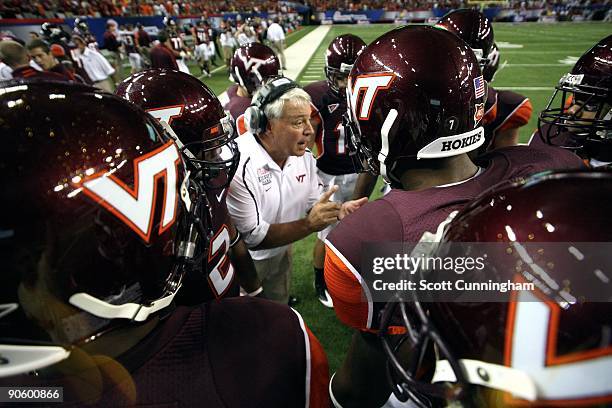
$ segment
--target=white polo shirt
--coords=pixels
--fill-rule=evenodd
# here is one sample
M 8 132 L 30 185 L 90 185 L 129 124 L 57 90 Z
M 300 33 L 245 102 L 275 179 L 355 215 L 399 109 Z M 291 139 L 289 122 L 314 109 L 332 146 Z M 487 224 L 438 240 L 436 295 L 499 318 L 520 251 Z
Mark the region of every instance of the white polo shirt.
M 259 245 L 265 237 L 271 224 L 291 222 L 305 217 L 306 213 L 319 198 L 323 188 L 317 176 L 315 159 L 309 149 L 302 157 L 290 156 L 282 169 L 276 164 L 264 148 L 251 133 L 247 132 L 236 140 L 241 154 L 240 162 L 236 173 L 231 183 L 227 198 L 227 206 L 234 223 L 249 248 Z M 289 246 L 283 246 L 273 249 L 250 251 L 252 258 L 256 260 L 268 259 L 282 253 Z
M 268 27 L 267 32 L 267 38 L 269 41 L 276 42 L 281 41 L 285 39 L 285 35 L 283 30 L 281 26 L 277 23 L 273 23 Z
M 103 81 L 115 73 L 115 69 L 110 64 L 106 58 L 99 52 L 90 48 L 86 47 L 79 57 L 82 63 L 84 69 L 92 81 L 95 82 Z

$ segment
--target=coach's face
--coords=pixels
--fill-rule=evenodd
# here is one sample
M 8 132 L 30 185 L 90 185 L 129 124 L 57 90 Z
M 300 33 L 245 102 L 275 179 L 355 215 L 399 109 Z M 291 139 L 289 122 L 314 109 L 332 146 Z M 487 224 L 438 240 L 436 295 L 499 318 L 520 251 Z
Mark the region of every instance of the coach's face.
M 310 122 L 311 108 L 309 104 L 299 101 L 287 101 L 283 108 L 283 113 L 281 117 L 277 119 L 271 119 L 269 131 L 272 137 L 272 141 L 276 148 L 278 153 L 286 158 L 290 156 L 301 156 L 305 153 L 308 143 L 314 132 Z

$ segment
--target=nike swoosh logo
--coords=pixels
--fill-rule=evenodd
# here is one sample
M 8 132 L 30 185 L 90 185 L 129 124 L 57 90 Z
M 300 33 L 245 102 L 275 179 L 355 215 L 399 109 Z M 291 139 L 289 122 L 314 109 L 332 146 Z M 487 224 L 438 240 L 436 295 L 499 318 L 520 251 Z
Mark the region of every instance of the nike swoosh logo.
M 223 196 L 225 192 L 225 188 L 224 190 L 222 190 L 220 194 L 216 195 L 217 201 L 220 202 L 222 201 Z
M 266 189 L 265 192 L 269 191 L 271 188 L 272 187 L 270 187 Z

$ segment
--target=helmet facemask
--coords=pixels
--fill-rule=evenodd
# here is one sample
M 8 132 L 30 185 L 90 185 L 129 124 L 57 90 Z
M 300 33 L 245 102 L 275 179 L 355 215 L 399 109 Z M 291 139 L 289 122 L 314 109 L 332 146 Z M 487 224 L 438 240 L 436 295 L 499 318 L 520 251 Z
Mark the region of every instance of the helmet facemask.
M 164 126 L 180 147 L 180 151 L 186 159 L 192 173 L 192 177 L 201 182 L 206 189 L 224 189 L 229 185 L 238 167 L 240 155 L 234 136 L 234 130 L 231 117 L 227 114 L 219 123 L 203 131 L 201 141 L 196 141 L 183 144 L 170 126 Z
M 325 71 L 327 82 L 329 87 L 337 96 L 341 97 L 344 93 L 346 89 L 348 80 L 348 76 L 353 66 L 345 63 L 341 63 L 340 68 L 333 67 L 326 64 Z
M 569 149 L 578 150 L 584 148 L 586 143 L 609 143 L 612 138 L 612 106 L 609 102 L 609 90 L 603 87 L 583 83 L 584 75 L 567 74 L 562 77 L 546 107 L 540 114 L 538 124 L 540 136 L 546 143 Z M 556 142 L 556 137 L 563 131 L 569 131 L 573 136 L 569 142 Z M 551 125 L 545 132 L 541 124 Z

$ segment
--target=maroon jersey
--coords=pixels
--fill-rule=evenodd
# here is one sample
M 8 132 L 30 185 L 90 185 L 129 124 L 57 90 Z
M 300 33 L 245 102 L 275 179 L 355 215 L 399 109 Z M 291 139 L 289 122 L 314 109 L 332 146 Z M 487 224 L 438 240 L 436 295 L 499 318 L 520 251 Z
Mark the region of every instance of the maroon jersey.
M 151 64 L 151 68 L 162 68 L 178 70 L 178 66 L 176 62 L 176 58 L 171 50 L 164 45 L 160 44 L 151 49 L 150 56 Z
M 59 63 L 47 71 L 55 73 L 65 76 L 68 80 L 72 80 L 75 81 L 76 79 L 75 75 L 70 71 L 68 70 L 64 64 L 60 63 Z
M 48 71 L 40 71 L 33 68 L 29 66 L 24 66 L 14 69 L 12 73 L 13 78 L 36 79 L 44 80 L 61 81 L 69 81 L 72 79 L 65 75 L 56 72 Z
M 202 305 L 194 309 L 182 307 L 176 309 L 158 327 L 136 346 L 116 359 L 103 355 L 88 355 L 81 351 L 83 371 L 67 370 L 75 377 L 62 377 L 55 379 L 32 376 L 0 378 L 0 386 L 64 386 L 64 406 L 122 407 L 126 406 L 169 407 L 202 407 L 215 408 L 238 407 L 326 407 L 328 403 L 327 389 L 329 378 L 326 356 L 316 337 L 308 330 L 299 314 L 288 307 L 264 300 L 242 297 Z
M 196 27 L 195 30 L 194 37 L 196 45 L 204 44 L 208 44 L 209 40 L 208 34 L 208 30 L 204 27 Z
M 247 97 L 242 97 L 237 94 L 238 85 L 234 84 L 228 88 L 227 93 L 229 100 L 225 106 L 224 104 L 224 110 L 229 111 L 231 116 L 235 123 L 237 134 L 239 136 L 243 134 L 247 131 L 246 125 L 244 121 L 244 113 L 251 104 L 251 99 Z
M 493 146 L 495 138 L 498 132 L 523 126 L 528 123 L 532 113 L 532 106 L 529 98 L 514 92 L 505 90 L 498 91 L 489 85 L 487 99 L 484 109 L 484 117 L 482 122 L 485 130 L 485 137 L 486 141 L 481 150 L 488 150 Z
M 480 174 L 464 182 L 444 187 L 437 187 L 416 191 L 393 190 L 381 199 L 368 203 L 354 213 L 343 219 L 330 234 L 326 242 L 325 279 L 330 294 L 334 303 L 334 309 L 339 319 L 348 326 L 358 329 L 370 331 L 379 327 L 378 313 L 385 304 L 362 300 L 371 298 L 360 274 L 361 264 L 362 242 L 418 242 L 426 231 L 435 232 L 439 224 L 446 219 L 452 211 L 459 210 L 485 190 L 505 180 L 524 176 L 545 170 L 583 168 L 583 162 L 574 154 L 559 148 L 541 145 L 537 147 L 517 146 L 497 149 L 486 154 L 477 160 L 477 164 L 485 168 Z
M 127 54 L 134 53 L 138 53 L 135 42 L 135 32 L 126 31 L 122 32 L 121 39 L 121 41 L 124 46 L 125 51 Z
M 147 32 L 143 29 L 140 29 L 136 32 L 135 37 L 135 42 L 136 40 L 138 46 L 145 47 L 149 47 L 151 41 L 149 36 Z
M 319 123 L 317 134 L 315 135 L 318 155 L 317 160 L 317 167 L 325 173 L 333 175 L 339 175 L 355 173 L 355 169 L 351 158 L 348 154 L 343 126 L 342 125 L 342 116 L 347 110 L 346 100 L 343 98 L 338 98 L 330 89 L 327 81 L 318 81 L 308 85 L 303 89 L 312 97 L 312 102 L 317 111 L 313 112 L 315 121 Z
M 104 48 L 108 50 L 114 52 L 118 52 L 120 47 L 120 43 L 117 38 L 116 34 L 108 30 L 106 30 L 103 36 L 104 40 Z
M 183 51 L 185 48 L 184 42 L 182 38 L 179 34 L 173 34 L 169 39 L 171 46 L 172 50 L 179 53 Z
M 192 305 L 215 299 L 239 296 L 240 292 L 239 282 L 236 278 L 236 271 L 229 258 L 230 244 L 236 237 L 237 232 L 232 223 L 226 204 L 227 187 L 223 189 L 207 189 L 206 194 L 210 209 L 205 210 L 213 214 L 212 225 L 213 236 L 209 237 L 208 250 L 198 256 L 192 270 L 184 277 L 182 290 L 177 294 L 177 303 L 182 304 Z

